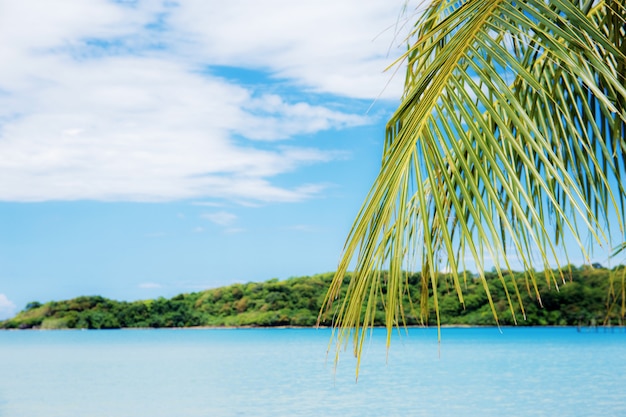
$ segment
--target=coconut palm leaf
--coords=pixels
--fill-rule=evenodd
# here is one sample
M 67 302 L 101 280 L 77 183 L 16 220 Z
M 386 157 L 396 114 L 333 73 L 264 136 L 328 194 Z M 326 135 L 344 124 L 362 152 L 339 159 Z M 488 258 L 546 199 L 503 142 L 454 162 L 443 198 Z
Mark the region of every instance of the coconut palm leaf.
M 334 313 L 338 348 L 352 340 L 358 358 L 379 304 L 383 304 L 389 341 L 393 328 L 403 323 L 407 271 L 421 269 L 422 295 L 411 295 L 413 305 L 417 305 L 424 321 L 433 310 L 439 324 L 437 291 L 440 269 L 449 271 L 461 303 L 465 257 L 469 257 L 481 278 L 496 320 L 495 308 L 483 275 L 488 259 L 492 262 L 506 291 L 507 280 L 514 284 L 513 294 L 505 293 L 512 313 L 523 318 L 524 312 L 517 286 L 508 272 L 514 261 L 528 271 L 527 287 L 540 300 L 534 268 L 542 268 L 549 283 L 558 285 L 566 276 L 553 274 L 551 266 L 569 262 L 565 240 L 575 242 L 585 257 L 588 237 L 604 245 L 615 232 L 624 233 L 625 192 L 622 183 L 626 151 L 626 43 L 626 9 L 623 1 L 553 1 L 441 0 L 432 2 L 416 23 L 404 61 L 408 69 L 401 103 L 389 121 L 380 172 L 349 234 L 337 272 L 326 299 L 326 309 Z M 344 277 L 353 268 L 346 293 L 341 293 Z M 433 305 L 428 305 L 429 291 L 433 294 Z

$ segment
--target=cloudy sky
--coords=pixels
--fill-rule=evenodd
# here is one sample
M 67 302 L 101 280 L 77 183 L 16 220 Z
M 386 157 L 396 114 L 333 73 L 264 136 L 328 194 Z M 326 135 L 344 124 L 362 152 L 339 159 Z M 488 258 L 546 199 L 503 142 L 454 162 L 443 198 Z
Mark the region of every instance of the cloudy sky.
M 404 49 L 403 39 L 416 10 L 404 0 L 227 1 L 201 0 L 86 0 L 0 0 L 0 217 L 0 319 L 14 313 L 31 300 L 45 301 L 92 294 L 127 300 L 171 295 L 232 283 L 318 273 L 334 270 L 348 229 L 377 171 L 385 123 L 400 95 L 403 74 L 385 70 Z
M 31 301 L 46 301 L 96 294 L 125 301 L 172 295 L 235 283 L 313 274 L 335 270 L 349 228 L 378 170 L 385 125 L 401 94 L 403 66 L 384 71 L 405 50 L 405 40 L 421 0 L 228 0 L 0 0 L 0 320 L 17 312 Z

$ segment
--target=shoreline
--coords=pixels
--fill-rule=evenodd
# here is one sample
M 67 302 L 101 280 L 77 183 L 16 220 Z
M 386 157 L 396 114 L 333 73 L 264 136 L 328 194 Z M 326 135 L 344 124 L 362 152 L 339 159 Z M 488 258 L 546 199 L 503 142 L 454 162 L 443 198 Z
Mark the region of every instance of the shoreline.
M 251 325 L 249 326 L 199 326 L 177 327 L 130 327 L 91 329 L 85 328 L 64 328 L 50 329 L 37 327 L 18 329 L 20 328 L 0 328 L 0 331 L 117 331 L 140 330 L 265 330 L 269 329 L 286 330 L 298 330 L 302 329 L 321 330 L 337 330 L 331 326 L 294 326 L 290 325 L 276 326 L 257 326 Z M 562 328 L 585 329 L 609 329 L 613 328 L 626 329 L 626 325 L 587 325 L 583 326 L 569 325 L 480 325 L 454 324 L 446 324 L 439 327 L 441 329 L 487 329 L 492 328 L 497 329 L 520 328 Z M 408 325 L 406 326 L 394 327 L 394 330 L 425 329 L 439 329 L 435 326 Z M 375 326 L 370 329 L 386 329 L 386 326 Z

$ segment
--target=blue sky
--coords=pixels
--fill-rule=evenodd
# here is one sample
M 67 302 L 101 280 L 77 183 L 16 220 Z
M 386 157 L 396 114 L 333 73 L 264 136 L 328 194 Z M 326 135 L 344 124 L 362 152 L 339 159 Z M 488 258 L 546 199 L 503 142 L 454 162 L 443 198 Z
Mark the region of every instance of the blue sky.
M 165 296 L 228 284 L 334 271 L 350 225 L 378 170 L 385 122 L 401 93 L 402 74 L 383 70 L 403 52 L 404 20 L 414 12 L 403 13 L 404 0 L 238 1 L 188 0 L 88 1 L 0 1 L 0 178 L 0 320 L 21 310 L 28 301 L 45 301 L 91 294 L 129 300 Z

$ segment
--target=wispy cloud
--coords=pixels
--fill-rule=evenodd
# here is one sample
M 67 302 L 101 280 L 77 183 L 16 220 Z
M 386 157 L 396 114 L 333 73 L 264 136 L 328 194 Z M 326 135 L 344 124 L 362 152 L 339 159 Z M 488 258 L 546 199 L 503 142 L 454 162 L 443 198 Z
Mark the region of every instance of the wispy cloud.
M 190 204 L 194 206 L 213 207 L 220 207 L 224 205 L 222 203 L 214 202 L 196 201 L 198 202 L 193 202 Z
M 138 286 L 138 288 L 143 289 L 159 289 L 163 288 L 163 285 L 158 283 L 150 282 L 146 282 L 144 283 L 140 283 Z
M 227 226 L 231 226 L 237 220 L 237 216 L 232 213 L 224 211 L 218 211 L 220 212 L 206 213 L 202 214 L 201 217 L 210 221 L 217 225 L 226 227 Z
M 325 188 L 317 183 L 285 188 L 272 183 L 275 176 L 296 170 L 303 165 L 328 162 L 339 155 L 298 142 L 280 144 L 295 136 L 371 123 L 366 116 L 345 106 L 344 98 L 374 98 L 382 91 L 389 75 L 380 73 L 391 59 L 385 55 L 394 33 L 373 37 L 395 21 L 403 1 L 390 4 L 387 0 L 302 2 L 270 1 L 260 4 L 238 1 L 220 3 L 192 0 L 173 2 L 148 1 L 129 4 L 96 0 L 88 2 L 23 0 L 4 4 L 0 20 L 0 39 L 12 39 L 0 45 L 0 176 L 8 180 L 0 182 L 0 200 L 27 201 L 88 199 L 118 201 L 153 201 L 206 198 L 248 202 L 299 201 L 319 194 Z M 221 66 L 267 74 L 267 80 L 255 86 L 216 71 Z M 323 102 L 312 98 L 315 93 L 332 94 Z M 386 94 L 395 97 L 400 91 L 391 87 Z
M 4 294 L 0 293 L 0 320 L 8 318 L 14 315 L 16 311 L 16 307 L 14 303 Z
M 242 228 L 232 227 L 230 228 L 228 228 L 224 229 L 224 233 L 229 234 L 237 234 L 246 232 L 246 229 Z

